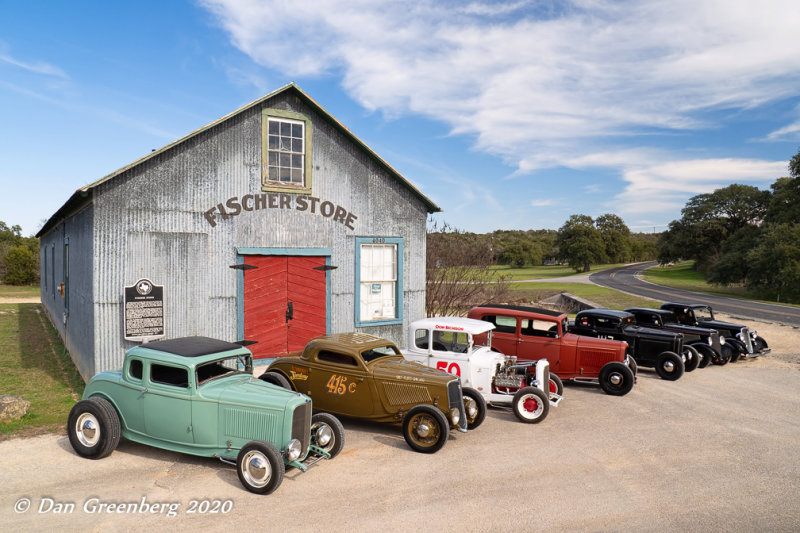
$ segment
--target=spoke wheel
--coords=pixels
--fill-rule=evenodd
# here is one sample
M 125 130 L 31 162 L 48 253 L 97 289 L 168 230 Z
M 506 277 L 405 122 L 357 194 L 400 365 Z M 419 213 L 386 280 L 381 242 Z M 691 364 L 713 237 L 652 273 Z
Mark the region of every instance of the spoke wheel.
M 421 453 L 434 453 L 443 447 L 449 435 L 449 426 L 445 415 L 436 407 L 425 404 L 415 406 L 406 415 L 402 424 L 403 435 L 409 446 L 414 450 Z

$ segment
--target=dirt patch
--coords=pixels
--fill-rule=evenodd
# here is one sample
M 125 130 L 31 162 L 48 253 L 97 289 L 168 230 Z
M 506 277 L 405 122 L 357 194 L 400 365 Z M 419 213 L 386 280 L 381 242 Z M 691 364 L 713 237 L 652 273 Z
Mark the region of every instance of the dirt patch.
M 38 297 L 0 297 L 0 304 L 8 304 L 31 303 L 40 303 L 42 298 Z

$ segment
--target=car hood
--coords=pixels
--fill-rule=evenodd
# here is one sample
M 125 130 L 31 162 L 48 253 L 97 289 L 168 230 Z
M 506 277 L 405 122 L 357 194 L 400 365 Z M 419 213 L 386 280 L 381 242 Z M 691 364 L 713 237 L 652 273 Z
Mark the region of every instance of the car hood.
M 287 407 L 291 404 L 300 403 L 308 399 L 305 395 L 276 386 L 255 378 L 251 375 L 238 375 L 224 377 L 210 381 L 199 387 L 199 394 L 205 398 L 223 403 L 230 403 L 266 407 Z
M 369 364 L 375 378 L 396 379 L 407 381 L 411 381 L 419 383 L 431 383 L 444 384 L 448 383 L 457 377 L 442 371 L 426 367 L 419 363 L 408 361 L 400 357 L 390 357 L 376 360 Z
M 666 330 L 682 333 L 692 334 L 696 335 L 705 336 L 717 334 L 716 330 L 709 328 L 685 325 L 681 324 L 673 323 L 665 323 L 663 327 Z
M 744 327 L 743 325 L 726 322 L 717 320 L 710 320 L 706 321 L 700 321 L 699 324 L 702 327 L 716 329 L 722 329 L 736 331 L 740 331 Z
M 681 334 L 675 332 L 634 325 L 624 327 L 623 330 L 626 335 L 657 339 L 667 339 L 671 340 L 680 335 Z

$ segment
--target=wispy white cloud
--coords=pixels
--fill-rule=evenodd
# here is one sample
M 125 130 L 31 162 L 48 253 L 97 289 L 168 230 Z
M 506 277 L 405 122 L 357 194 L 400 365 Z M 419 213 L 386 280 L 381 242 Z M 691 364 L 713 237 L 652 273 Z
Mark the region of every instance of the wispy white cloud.
M 713 158 L 703 161 L 647 148 L 647 134 L 692 131 L 719 127 L 712 111 L 749 109 L 800 94 L 800 13 L 794 0 L 619 0 L 591 0 L 516 2 L 401 1 L 335 0 L 295 3 L 255 0 L 199 0 L 231 35 L 232 43 L 260 64 L 277 70 L 290 78 L 331 75 L 339 76 L 346 91 L 365 108 L 391 116 L 416 113 L 448 124 L 452 133 L 471 136 L 477 149 L 494 154 L 516 169 L 516 177 L 552 167 L 586 168 L 599 167 L 619 173 L 626 187 L 615 201 L 624 201 L 623 210 L 641 213 L 679 209 L 687 197 L 737 180 L 768 181 L 784 173 L 785 163 Z M 770 133 L 768 141 L 794 136 L 800 132 L 799 121 Z
M 65 79 L 69 76 L 60 68 L 45 62 L 40 61 L 30 62 L 26 62 L 15 58 L 3 51 L 0 51 L 0 61 L 33 73 Z
M 668 210 L 678 212 L 685 203 L 687 195 L 695 195 L 707 192 L 735 183 L 753 183 L 766 187 L 777 178 L 786 174 L 787 166 L 785 161 L 774 162 L 757 160 L 728 158 L 676 161 L 666 162 L 624 170 L 623 177 L 627 185 L 624 191 L 615 197 L 614 204 L 618 206 L 618 212 L 624 215 L 637 215 Z
M 551 199 L 537 199 L 530 202 L 530 205 L 534 207 L 545 207 L 554 205 L 556 203 L 555 200 Z

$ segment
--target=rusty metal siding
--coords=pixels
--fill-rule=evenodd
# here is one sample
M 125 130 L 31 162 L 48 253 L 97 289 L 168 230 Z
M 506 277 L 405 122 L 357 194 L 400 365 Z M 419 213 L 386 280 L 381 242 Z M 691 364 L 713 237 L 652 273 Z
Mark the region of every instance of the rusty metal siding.
M 143 277 L 164 286 L 165 336 L 202 335 L 237 341 L 237 271 L 228 267 L 237 263 L 238 248 L 330 248 L 332 265 L 339 267 L 331 272 L 331 333 L 354 331 L 355 306 L 355 236 L 403 237 L 404 241 L 404 324 L 358 328 L 402 345 L 409 322 L 424 317 L 426 204 L 347 137 L 294 95 L 284 92 L 263 103 L 265 107 L 299 112 L 308 116 L 312 124 L 312 195 L 341 206 L 358 216 L 352 231 L 340 223 L 308 211 L 270 208 L 250 211 L 225 220 L 219 215 L 213 228 L 203 213 L 228 199 L 261 192 L 261 108 L 248 109 L 95 187 L 93 202 L 93 233 L 84 236 L 91 244 L 93 284 L 85 288 L 86 306 L 92 309 L 83 332 L 94 345 L 78 347 L 83 358 L 85 353 L 95 358 L 94 372 L 120 367 L 126 350 L 136 344 L 123 339 L 123 290 Z M 58 306 L 49 306 L 48 313 L 56 318 Z

